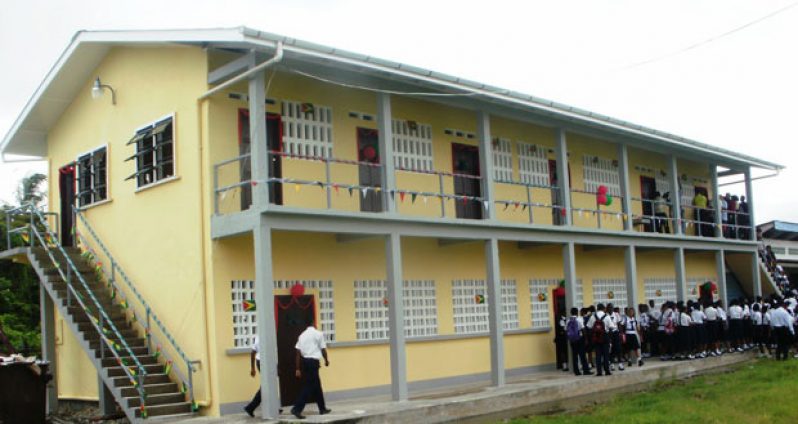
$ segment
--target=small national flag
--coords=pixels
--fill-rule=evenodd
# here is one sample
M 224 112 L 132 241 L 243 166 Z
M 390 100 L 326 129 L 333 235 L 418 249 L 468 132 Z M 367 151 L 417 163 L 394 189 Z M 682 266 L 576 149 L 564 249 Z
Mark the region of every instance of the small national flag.
M 183 382 L 181 386 L 181 393 L 183 394 L 187 393 L 187 386 L 185 382 Z
M 315 112 L 315 108 L 313 104 L 311 103 L 302 103 L 301 107 L 302 113 L 307 114 L 309 113 L 312 114 Z
M 199 408 L 199 407 L 196 401 L 194 401 L 193 403 L 192 401 L 191 408 L 192 412 L 197 412 Z
M 411 203 L 415 203 L 416 199 L 418 195 L 418 193 L 412 193 L 411 196 Z
M 137 374 L 137 372 L 135 368 L 133 367 L 129 367 L 128 369 L 130 373 L 132 376 L 136 376 Z
M 475 302 L 478 304 L 484 304 L 485 302 L 485 296 L 481 294 L 477 294 L 476 296 L 475 294 Z
M 256 311 L 256 302 L 253 300 L 244 300 L 242 303 L 243 308 L 245 312 L 249 312 Z
M 172 361 L 168 359 L 164 368 L 164 374 L 170 374 L 170 373 L 172 369 Z
M 153 356 L 157 361 L 157 359 L 161 354 L 161 345 L 158 345 L 156 351 L 153 355 Z
M 406 193 L 402 191 L 403 192 L 399 192 L 400 201 L 403 202 L 405 197 Z
M 121 303 L 120 304 L 124 310 L 129 308 L 129 305 L 126 299 L 123 299 Z

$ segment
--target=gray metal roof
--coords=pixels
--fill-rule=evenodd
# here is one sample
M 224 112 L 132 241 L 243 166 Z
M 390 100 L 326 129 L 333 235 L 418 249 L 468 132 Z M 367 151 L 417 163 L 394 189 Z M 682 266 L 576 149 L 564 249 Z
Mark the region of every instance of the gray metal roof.
M 4 153 L 46 156 L 46 146 L 44 137 L 74 96 L 76 90 L 90 78 L 90 73 L 113 45 L 146 44 L 190 43 L 231 48 L 254 48 L 274 49 L 279 41 L 283 43 L 286 54 L 354 67 L 364 72 L 381 75 L 388 74 L 407 83 L 428 87 L 433 86 L 443 92 L 472 92 L 476 98 L 531 112 L 543 113 L 566 120 L 607 130 L 638 140 L 662 144 L 683 150 L 694 151 L 716 159 L 721 163 L 743 164 L 765 169 L 780 170 L 785 166 L 672 134 L 552 101 L 416 67 L 244 27 L 215 29 L 148 31 L 82 31 L 77 33 L 68 47 L 50 71 L 0 145 L 0 152 Z

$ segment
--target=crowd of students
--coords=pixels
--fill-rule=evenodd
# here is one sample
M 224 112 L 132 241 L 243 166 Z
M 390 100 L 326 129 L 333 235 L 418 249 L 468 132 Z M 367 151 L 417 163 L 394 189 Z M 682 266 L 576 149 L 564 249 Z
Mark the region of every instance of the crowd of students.
M 656 308 L 653 300 L 638 306 L 637 310 L 631 307 L 623 309 L 611 304 L 600 304 L 580 309 L 572 308 L 568 317 L 561 317 L 558 323 L 558 368 L 569 372 L 568 358 L 559 353 L 571 348 L 571 368 L 576 375 L 604 375 L 636 365 L 642 367 L 649 358 L 658 358 L 663 361 L 672 360 L 693 360 L 756 349 L 760 357 L 769 357 L 775 352 L 776 359 L 787 360 L 790 347 L 798 341 L 795 336 L 798 325 L 796 318 L 797 296 L 793 293 L 786 298 L 775 297 L 765 300 L 760 297 L 753 301 L 743 299 L 733 300 L 727 309 L 720 301 L 666 301 Z
M 716 204 L 720 206 L 722 233 L 725 238 L 740 239 L 750 239 L 751 231 L 749 208 L 745 196 L 738 196 L 727 193 L 723 195 L 719 195 Z M 696 226 L 696 235 L 710 237 L 715 237 L 714 223 L 716 206 L 701 190 L 697 190 L 692 202 L 695 213 L 694 218 Z M 656 191 L 650 199 L 654 215 L 653 231 L 660 233 L 672 233 L 670 224 L 673 219 L 671 208 L 671 196 L 669 192 L 662 194 Z M 685 220 L 685 204 L 681 210 L 681 215 Z M 685 226 L 684 222 L 680 225 Z
M 787 292 L 794 289 L 791 285 L 787 274 L 782 266 L 778 264 L 777 259 L 770 245 L 765 245 L 761 235 L 761 231 L 757 230 L 757 237 L 759 245 L 759 255 L 766 266 L 769 273 L 779 288 L 783 292 Z

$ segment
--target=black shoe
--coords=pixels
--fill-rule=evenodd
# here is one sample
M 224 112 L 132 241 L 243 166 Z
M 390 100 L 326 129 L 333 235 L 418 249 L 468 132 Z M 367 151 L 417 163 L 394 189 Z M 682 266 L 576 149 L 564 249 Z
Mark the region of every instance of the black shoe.
M 250 409 L 247 407 L 244 408 L 244 409 L 247 414 L 251 417 L 254 417 L 254 410 Z
M 604 375 L 600 372 L 595 375 L 598 377 L 600 377 Z
M 323 415 L 331 413 L 333 411 L 330 409 L 324 409 L 319 412 L 320 415 Z
M 291 414 L 295 416 L 298 419 L 305 419 L 306 417 L 300 413 L 300 412 L 293 409 L 291 410 Z
M 580 376 L 583 375 L 578 372 L 573 373 L 576 375 L 574 376 Z
M 588 375 L 592 375 L 595 374 L 591 371 L 588 371 L 581 373 L 586 376 Z
M 611 376 L 612 374 L 612 373 L 608 371 L 608 372 L 605 373 L 606 376 Z

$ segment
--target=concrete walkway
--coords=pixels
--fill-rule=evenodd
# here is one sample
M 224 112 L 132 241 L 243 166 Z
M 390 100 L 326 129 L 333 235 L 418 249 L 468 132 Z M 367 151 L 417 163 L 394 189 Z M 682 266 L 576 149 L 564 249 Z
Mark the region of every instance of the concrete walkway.
M 436 423 L 452 421 L 463 422 L 488 422 L 530 414 L 555 413 L 574 409 L 621 393 L 644 389 L 661 380 L 685 378 L 705 373 L 717 372 L 753 359 L 753 353 L 734 353 L 720 357 L 689 361 L 675 361 L 663 362 L 656 359 L 649 361 L 642 367 L 633 366 L 623 371 L 615 371 L 612 377 L 578 376 L 560 371 L 549 371 L 511 378 L 505 386 L 500 388 L 491 387 L 485 382 L 411 394 L 411 399 L 405 402 L 393 402 L 385 396 L 335 402 L 327 405 L 334 412 L 323 416 L 317 415 L 315 404 L 308 405 L 304 413 L 308 419 L 297 420 L 286 412 L 278 421 L 262 421 L 242 413 L 218 418 L 200 417 L 178 422 L 196 424 L 279 422 L 333 423 Z

